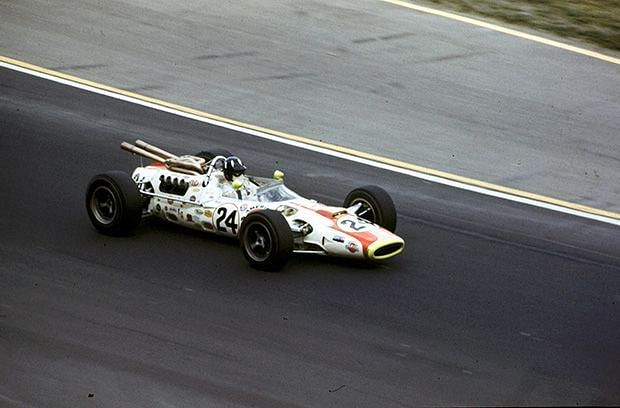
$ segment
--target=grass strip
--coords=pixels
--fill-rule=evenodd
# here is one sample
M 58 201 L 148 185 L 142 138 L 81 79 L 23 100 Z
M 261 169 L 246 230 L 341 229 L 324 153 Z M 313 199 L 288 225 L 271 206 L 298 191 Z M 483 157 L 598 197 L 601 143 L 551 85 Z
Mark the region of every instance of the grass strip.
M 588 42 L 604 48 L 620 52 L 620 0 L 588 0 L 582 1 L 564 0 L 426 0 L 424 2 L 442 6 L 442 8 L 464 14 L 481 16 L 543 31 L 563 37 Z

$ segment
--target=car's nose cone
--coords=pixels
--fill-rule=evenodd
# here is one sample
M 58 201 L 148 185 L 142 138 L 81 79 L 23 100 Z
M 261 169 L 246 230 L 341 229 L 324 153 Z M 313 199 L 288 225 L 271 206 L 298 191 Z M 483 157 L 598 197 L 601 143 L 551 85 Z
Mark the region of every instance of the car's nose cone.
M 404 248 L 404 240 L 399 237 L 394 237 L 392 238 L 384 239 L 380 239 L 374 242 L 368 246 L 367 251 L 367 257 L 372 260 L 380 260 L 389 258 L 394 256 L 402 252 Z

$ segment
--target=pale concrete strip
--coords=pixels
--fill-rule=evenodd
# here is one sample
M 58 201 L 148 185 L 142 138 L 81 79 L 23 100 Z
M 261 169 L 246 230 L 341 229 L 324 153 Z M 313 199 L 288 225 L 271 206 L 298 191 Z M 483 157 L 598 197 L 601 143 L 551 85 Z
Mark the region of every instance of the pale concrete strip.
M 62 73 L 0 55 L 0 66 L 88 91 L 214 125 L 230 129 L 251 135 L 344 159 L 449 186 L 486 195 L 547 209 L 580 217 L 620 226 L 620 214 L 511 188 L 408 163 L 356 150 L 237 121 L 216 115 L 127 91 Z
M 517 37 L 551 46 L 587 56 L 615 64 L 620 64 L 620 59 L 597 52 L 567 44 L 535 35 L 530 34 L 516 30 L 453 13 L 448 12 L 428 7 L 422 6 L 399 0 L 382 0 L 382 1 L 421 12 L 443 17 L 473 25 L 481 27 Z

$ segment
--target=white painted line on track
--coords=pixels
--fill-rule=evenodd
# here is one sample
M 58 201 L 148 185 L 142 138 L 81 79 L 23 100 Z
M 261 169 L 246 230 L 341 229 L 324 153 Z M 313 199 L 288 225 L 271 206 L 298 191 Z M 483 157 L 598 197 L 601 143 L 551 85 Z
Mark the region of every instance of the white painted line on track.
M 9 69 L 94 93 L 157 110 L 250 135 L 320 153 L 354 162 L 440 184 L 510 201 L 528 205 L 614 225 L 620 226 L 620 219 L 609 217 L 580 210 L 494 190 L 404 168 L 389 164 L 318 146 L 252 129 L 236 124 L 226 122 L 173 108 L 157 103 L 135 97 L 126 95 L 85 83 L 78 82 L 48 73 L 0 61 L 0 66 Z M 84 81 L 89 83 L 96 84 L 90 81 Z M 114 88 L 105 86 L 110 89 Z

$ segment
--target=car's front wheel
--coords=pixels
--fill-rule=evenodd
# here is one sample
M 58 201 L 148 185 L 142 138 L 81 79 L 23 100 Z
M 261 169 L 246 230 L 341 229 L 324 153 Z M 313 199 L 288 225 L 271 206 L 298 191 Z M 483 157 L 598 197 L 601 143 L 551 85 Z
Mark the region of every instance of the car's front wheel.
M 276 271 L 282 268 L 290 258 L 293 250 L 293 237 L 292 232 L 288 223 L 282 214 L 273 210 L 262 210 L 249 214 L 243 221 L 240 232 L 240 239 L 241 247 L 245 257 L 251 266 L 261 270 Z
M 88 215 L 93 225 L 99 232 L 109 235 L 123 235 L 129 233 L 137 226 L 141 219 L 144 201 L 136 185 L 128 174 L 120 171 L 113 171 L 98 175 L 92 178 L 88 186 L 86 196 L 86 207 Z
M 346 208 L 357 206 L 355 213 L 358 216 L 383 227 L 392 232 L 395 232 L 397 216 L 393 201 L 388 193 L 380 187 L 371 185 L 355 189 L 350 192 L 345 199 L 343 206 Z

